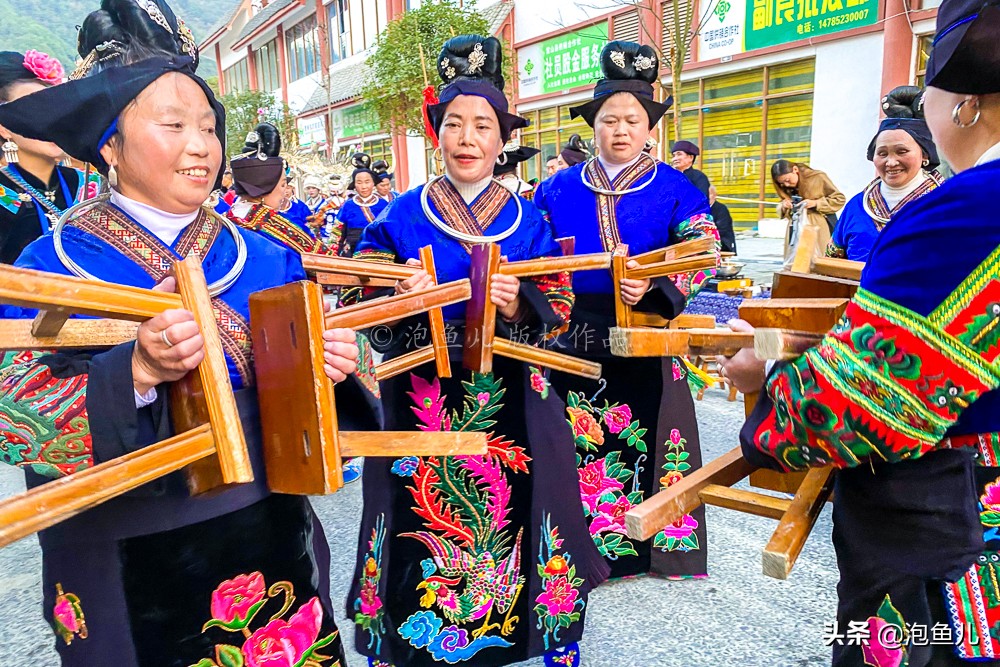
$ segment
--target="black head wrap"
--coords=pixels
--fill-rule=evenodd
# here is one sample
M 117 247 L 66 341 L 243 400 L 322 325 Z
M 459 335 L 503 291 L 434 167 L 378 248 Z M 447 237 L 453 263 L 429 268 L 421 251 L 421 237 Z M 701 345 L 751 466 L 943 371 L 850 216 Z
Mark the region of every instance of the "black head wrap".
M 1000 92 L 1000 0 L 944 0 L 938 9 L 937 28 L 927 66 L 925 80 L 926 85 L 961 94 L 988 94 Z
M 626 92 L 636 97 L 649 116 L 649 129 L 652 129 L 672 104 L 672 96 L 663 103 L 654 100 L 653 84 L 659 75 L 659 64 L 657 56 L 652 47 L 632 42 L 611 41 L 602 50 L 600 59 L 602 72 L 604 76 L 595 86 L 593 100 L 570 110 L 572 118 L 581 117 L 593 128 L 600 107 L 615 93 Z
M 388 172 L 389 166 L 385 160 L 380 159 L 372 163 L 371 170 L 376 186 L 383 180 L 391 182 L 393 175 Z
M 700 154 L 700 150 L 697 145 L 692 142 L 683 140 L 674 143 L 671 149 L 671 153 L 678 151 L 686 153 L 696 158 Z
M 444 83 L 440 91 L 439 103 L 427 106 L 427 112 L 432 126 L 438 135 L 449 103 L 461 95 L 474 95 L 484 98 L 496 112 L 503 140 L 506 144 L 514 130 L 528 126 L 529 122 L 525 119 L 509 112 L 509 104 L 504 92 L 505 81 L 502 72 L 502 45 L 496 38 L 476 35 L 460 35 L 445 42 L 437 63 L 438 72 Z
M 921 105 L 922 89 L 912 86 L 901 86 L 894 89 L 882 99 L 882 109 L 888 116 L 881 121 L 878 131 L 869 144 L 867 155 L 869 161 L 873 161 L 878 137 L 884 130 L 902 130 L 908 133 L 927 155 L 928 161 L 927 169 L 934 169 L 940 165 L 940 160 L 929 129 L 924 119 Z
M 202 89 L 214 112 L 216 135 L 225 147 L 225 111 L 206 82 L 195 74 L 199 55 L 193 34 L 163 0 L 151 0 L 141 3 L 130 0 L 102 0 L 101 8 L 87 16 L 78 36 L 78 51 L 83 60 L 67 83 L 40 91 L 0 106 L 0 123 L 12 131 L 26 137 L 55 143 L 73 158 L 92 164 L 103 176 L 108 174 L 108 166 L 99 151 L 118 131 L 118 117 L 140 93 L 162 76 L 174 72 L 188 76 Z M 219 169 L 216 186 L 220 188 L 223 169 Z
M 236 193 L 241 196 L 260 197 L 272 192 L 279 182 L 286 169 L 285 160 L 280 157 L 281 145 L 280 133 L 272 123 L 259 123 L 247 136 L 240 155 L 232 158 L 230 162 Z
M 351 179 L 347 190 L 355 191 L 355 180 L 358 175 L 365 173 L 369 174 L 375 182 L 376 176 L 372 168 L 372 161 L 370 156 L 365 153 L 355 153 L 352 157 L 351 162 L 355 168 L 351 175 Z
M 569 166 L 573 166 L 587 160 L 590 156 L 590 152 L 579 134 L 572 134 L 560 154 L 563 160 Z
M 520 145 L 514 142 L 508 142 L 504 147 L 493 170 L 494 176 L 499 176 L 508 173 L 514 173 L 520 163 L 525 162 L 541 152 L 540 149 Z

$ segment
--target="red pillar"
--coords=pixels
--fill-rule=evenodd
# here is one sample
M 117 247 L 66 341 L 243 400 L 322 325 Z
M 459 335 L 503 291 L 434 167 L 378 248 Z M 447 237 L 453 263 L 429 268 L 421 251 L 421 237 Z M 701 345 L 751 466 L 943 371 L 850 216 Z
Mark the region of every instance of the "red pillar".
M 279 66 L 282 95 L 282 102 L 287 105 L 288 101 L 288 72 L 286 64 L 286 51 L 283 27 L 278 25 L 276 31 L 277 35 L 276 42 L 278 53 L 278 62 Z
M 407 137 L 403 134 L 393 133 L 392 138 L 392 148 L 394 160 L 394 164 L 392 165 L 396 189 L 400 192 L 405 192 L 409 186 Z
M 905 0 L 886 0 L 885 7 L 883 64 L 882 81 L 882 90 L 884 94 L 897 86 L 910 84 L 910 80 L 912 53 L 914 38 L 906 13 L 907 9 Z
M 331 62 L 329 24 L 329 17 L 322 0 L 315 0 L 317 27 L 317 32 L 320 42 L 319 46 L 322 66 L 325 71 L 329 69 Z
M 214 47 L 216 63 L 217 63 L 217 69 L 218 83 L 220 96 L 226 94 L 223 72 L 221 54 L 220 44 L 217 42 Z
M 251 45 L 247 44 L 248 75 L 249 81 L 249 89 L 254 91 L 258 89 L 258 83 L 255 58 L 255 55 Z

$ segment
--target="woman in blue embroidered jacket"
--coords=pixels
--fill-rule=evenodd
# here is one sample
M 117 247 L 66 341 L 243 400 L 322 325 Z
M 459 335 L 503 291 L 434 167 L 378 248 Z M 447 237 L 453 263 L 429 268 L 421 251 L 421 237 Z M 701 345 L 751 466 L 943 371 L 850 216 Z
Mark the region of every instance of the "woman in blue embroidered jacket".
M 966 659 L 997 665 L 1000 648 L 996 632 L 1000 611 L 996 572 L 1000 542 L 997 536 L 1000 414 L 1000 328 L 1000 217 L 982 208 L 982 194 L 1000 189 L 1000 7 L 996 0 L 946 0 L 939 9 L 938 28 L 927 69 L 924 110 L 936 144 L 957 175 L 899 212 L 878 236 L 857 292 L 839 325 L 815 348 L 796 360 L 778 363 L 769 375 L 761 399 L 741 433 L 744 455 L 754 464 L 795 470 L 812 465 L 836 465 L 833 540 L 841 573 L 837 622 L 842 633 L 853 623 L 864 624 L 873 632 L 861 645 L 834 644 L 834 665 L 954 665 Z M 918 639 L 917 633 L 878 629 L 889 626 L 932 626 L 950 617 L 954 647 Z M 729 377 L 734 378 L 742 362 L 734 356 Z M 740 389 L 753 390 L 754 383 L 741 376 Z
M 608 272 L 575 273 L 573 283 L 576 300 L 569 332 L 560 340 L 575 354 L 601 361 L 605 375 L 600 383 L 556 375 L 554 381 L 560 394 L 566 396 L 569 419 L 576 437 L 581 493 L 594 541 L 607 558 L 615 577 L 651 572 L 663 575 L 698 576 L 706 575 L 705 522 L 703 509 L 664 530 L 650 542 L 638 543 L 625 536 L 624 514 L 631 507 L 701 465 L 697 422 L 682 360 L 667 358 L 661 363 L 611 356 L 607 340 L 615 319 L 614 289 Z M 593 126 L 600 156 L 560 172 L 540 185 L 533 200 L 549 216 L 557 238 L 575 237 L 575 253 L 613 251 L 620 242 L 634 255 L 705 235 L 719 240 L 706 199 L 681 173 L 642 152 L 650 132 L 670 105 L 653 101 L 652 85 L 659 68 L 652 48 L 628 42 L 610 42 L 602 52 L 601 63 L 605 78 L 597 84 L 594 100 L 570 111 Z M 679 315 L 709 273 L 651 280 L 626 280 L 622 291 L 625 302 L 669 319 Z
M 177 472 L 41 532 L 45 614 L 58 634 L 57 649 L 66 667 L 241 664 L 264 664 L 282 638 L 296 632 L 294 645 L 284 645 L 291 663 L 311 655 L 312 664 L 330 667 L 342 653 L 329 596 L 329 547 L 307 498 L 270 494 L 261 458 L 261 437 L 251 360 L 248 303 L 250 293 L 305 278 L 298 256 L 252 232 L 239 229 L 201 206 L 217 181 L 222 163 L 224 112 L 207 85 L 195 75 L 198 51 L 189 31 L 163 2 L 141 6 L 129 0 L 105 0 L 103 9 L 89 14 L 80 32 L 81 74 L 93 67 L 95 74 L 0 105 L 0 123 L 20 134 L 57 143 L 73 157 L 91 163 L 112 182 L 112 193 L 64 216 L 59 247 L 50 234 L 29 245 L 17 265 L 66 275 L 87 273 L 117 284 L 172 290 L 174 279 L 166 277 L 174 261 L 194 253 L 201 257 L 210 289 L 256 481 L 204 497 L 189 497 L 183 475 Z M 136 341 L 89 354 L 8 353 L 3 356 L 0 446 L 4 462 L 23 467 L 30 488 L 111 460 L 172 435 L 166 386 L 190 372 L 204 356 L 203 341 L 190 311 L 170 310 L 140 325 Z M 327 374 L 337 382 L 353 372 L 357 350 L 349 330 L 326 332 Z M 352 414 L 360 416 L 366 401 L 359 392 Z M 30 317 L 33 313 L 7 308 L 6 317 Z M 358 391 L 352 380 L 337 389 Z
M 866 262 L 879 233 L 894 215 L 909 203 L 939 186 L 944 180 L 936 170 L 940 163 L 932 137 L 924 119 L 920 101 L 921 89 L 911 86 L 903 86 L 895 89 L 883 98 L 882 106 L 887 116 L 881 123 L 878 132 L 869 145 L 867 156 L 874 164 L 878 176 L 864 190 L 849 201 L 843 210 L 826 250 L 827 256 Z
M 30 242 L 48 232 L 61 213 L 82 198 L 85 192 L 84 174 L 78 170 L 57 164 L 65 153 L 53 143 L 28 139 L 0 126 L 0 141 L 6 166 L 0 167 L 0 263 L 13 263 Z M 64 71 L 57 59 L 30 49 L 26 54 L 6 51 L 0 52 L 0 104 L 63 82 Z
M 491 374 L 464 371 L 461 363 L 465 305 L 444 308 L 453 353 L 450 378 L 438 378 L 430 365 L 381 384 L 388 429 L 488 431 L 489 453 L 483 457 L 368 459 L 364 467 L 364 511 L 355 580 L 348 598 L 348 616 L 356 619 L 356 648 L 375 664 L 414 667 L 457 663 L 487 667 L 516 663 L 545 653 L 550 664 L 576 665 L 589 592 L 608 572 L 588 535 L 580 507 L 575 501 L 576 478 L 570 430 L 561 417 L 563 406 L 540 372 L 514 360 L 495 356 Z M 439 281 L 469 278 L 473 245 L 495 242 L 510 261 L 560 254 L 541 213 L 492 179 L 493 167 L 511 131 L 527 123 L 509 112 L 500 71 L 501 45 L 496 38 L 467 35 L 450 39 L 437 62 L 443 81 L 439 104 L 428 107 L 428 117 L 440 137 L 446 174 L 400 196 L 361 236 L 356 257 L 416 264 L 420 247 L 432 247 Z M 514 277 L 493 276 L 491 298 L 498 310 L 497 333 L 530 343 L 566 323 L 572 303 L 566 274 L 519 281 Z M 430 343 L 425 318 L 409 318 L 391 329 L 372 330 L 371 340 L 393 358 Z M 400 293 L 429 286 L 430 277 L 423 271 L 395 286 Z
M 375 174 L 371 168 L 371 158 L 367 154 L 357 153 L 351 159 L 355 167 L 348 190 L 355 193 L 347 198 L 336 215 L 336 226 L 332 236 L 339 249 L 339 255 L 352 256 L 363 231 L 388 206 L 388 202 L 375 192 Z

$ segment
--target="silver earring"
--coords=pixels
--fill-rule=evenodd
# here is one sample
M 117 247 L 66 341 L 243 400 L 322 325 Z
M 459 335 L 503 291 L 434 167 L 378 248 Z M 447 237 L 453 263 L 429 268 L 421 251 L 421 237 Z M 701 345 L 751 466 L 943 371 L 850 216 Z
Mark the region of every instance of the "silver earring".
M 922 161 L 922 166 L 926 167 L 929 166 L 929 161 L 930 160 L 926 159 Z
M 507 154 L 505 152 L 501 152 L 496 161 L 498 166 L 503 166 L 507 164 L 508 160 Z
M 972 120 L 967 123 L 963 123 L 960 116 L 962 110 L 966 104 L 973 100 L 971 98 L 966 98 L 956 105 L 952 113 L 952 120 L 955 125 L 960 128 L 966 128 L 971 127 L 977 124 L 981 115 L 981 109 L 978 108 L 978 100 L 977 102 L 976 113 Z
M 118 183 L 118 176 L 114 165 L 110 165 L 108 173 L 108 182 L 111 187 L 117 187 Z
M 7 139 L 0 148 L 2 151 L 5 161 L 9 164 L 15 164 L 19 162 L 19 158 L 18 153 L 19 149 L 16 143 L 14 143 L 11 139 Z

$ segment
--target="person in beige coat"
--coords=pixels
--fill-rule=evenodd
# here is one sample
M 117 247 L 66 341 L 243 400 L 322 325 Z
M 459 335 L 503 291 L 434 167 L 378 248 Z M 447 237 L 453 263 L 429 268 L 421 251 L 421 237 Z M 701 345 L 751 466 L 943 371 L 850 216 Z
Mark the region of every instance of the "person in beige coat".
M 775 189 L 781 199 L 780 208 L 781 216 L 790 221 L 785 243 L 785 269 L 789 268 L 802 230 L 807 226 L 814 228 L 817 233 L 816 255 L 822 256 L 831 238 L 831 230 L 827 216 L 834 215 L 846 205 L 846 197 L 837 188 L 825 173 L 801 163 L 795 163 L 782 159 L 772 164 L 771 173 Z M 793 202 L 793 197 L 800 197 L 801 201 Z

